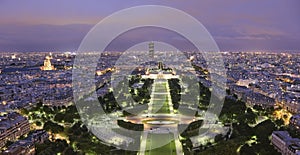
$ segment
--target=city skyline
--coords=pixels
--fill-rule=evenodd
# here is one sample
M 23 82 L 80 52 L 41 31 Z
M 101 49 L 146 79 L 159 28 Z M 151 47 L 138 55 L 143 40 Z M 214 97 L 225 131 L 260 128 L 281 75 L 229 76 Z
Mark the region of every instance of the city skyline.
M 220 155 L 251 155 L 255 154 L 266 155 L 300 155 L 300 17 L 300 1 L 260 0 L 248 1 L 234 0 L 222 1 L 212 0 L 168 1 L 112 0 L 107 2 L 70 0 L 60 1 L 56 0 L 48 1 L 31 0 L 18 2 L 14 0 L 0 0 L 0 154 L 6 155 L 83 154 L 93 155 L 102 154 L 121 155 L 205 155 L 209 154 Z

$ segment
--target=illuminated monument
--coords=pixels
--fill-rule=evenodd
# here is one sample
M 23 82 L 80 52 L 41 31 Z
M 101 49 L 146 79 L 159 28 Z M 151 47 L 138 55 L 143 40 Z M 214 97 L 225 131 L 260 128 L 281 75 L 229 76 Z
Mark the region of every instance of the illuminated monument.
M 42 67 L 39 69 L 44 70 L 56 70 L 56 68 L 54 68 L 54 67 L 51 63 L 52 56 L 51 52 L 49 57 L 48 54 L 45 58 L 44 62 L 44 66 L 40 66 Z

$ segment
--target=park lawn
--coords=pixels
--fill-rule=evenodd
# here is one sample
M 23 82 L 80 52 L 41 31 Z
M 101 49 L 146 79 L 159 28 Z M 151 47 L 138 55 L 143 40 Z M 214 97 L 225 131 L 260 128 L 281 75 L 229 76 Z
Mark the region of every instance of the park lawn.
M 170 113 L 169 105 L 168 102 L 168 98 L 166 94 L 155 94 L 153 97 L 153 111 L 156 113 L 161 113 L 166 114 Z
M 167 91 L 166 82 L 162 82 L 164 83 L 157 83 L 155 84 L 155 88 L 154 92 L 166 92 Z
M 154 93 L 155 92 L 166 92 L 166 90 L 167 90 L 165 86 L 156 86 L 155 89 Z
M 147 139 L 145 155 L 176 155 L 176 148 L 174 140 L 170 140 L 174 137 L 173 133 L 165 133 L 161 134 L 155 133 L 157 134 L 151 133 L 149 133 L 147 137 Z M 162 147 L 159 147 L 160 146 Z M 153 148 L 155 149 L 152 149 Z
M 166 98 L 163 105 L 156 113 L 158 113 L 169 114 L 170 112 L 169 106 L 168 103 L 168 99 Z
M 154 94 L 154 99 L 156 100 L 153 107 L 159 107 L 160 109 L 154 111 L 158 111 L 155 113 L 161 113 L 166 114 L 170 113 L 170 111 L 168 103 L 168 98 L 166 94 Z M 167 91 L 166 87 L 166 83 L 165 82 L 161 84 L 156 84 L 155 89 L 155 93 L 166 93 Z M 159 105 L 160 106 L 156 106 L 155 104 Z M 161 107 L 162 102 L 163 104 Z

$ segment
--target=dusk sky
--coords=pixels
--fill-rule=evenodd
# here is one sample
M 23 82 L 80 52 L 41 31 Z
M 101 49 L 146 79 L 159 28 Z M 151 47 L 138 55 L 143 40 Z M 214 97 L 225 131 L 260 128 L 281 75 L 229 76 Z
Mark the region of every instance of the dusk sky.
M 180 0 L 111 0 L 103 2 L 96 0 L 81 1 L 77 0 L 53 0 L 49 1 L 33 0 L 22 1 L 12 0 L 0 0 L 0 51 L 75 51 L 79 46 L 81 41 L 89 30 L 97 23 L 107 16 L 117 11 L 130 7 L 142 5 L 161 5 L 173 7 L 181 10 L 193 16 L 201 22 L 213 36 L 222 51 L 233 50 L 300 50 L 300 0 L 253 0 L 249 1 L 243 0 L 228 0 L 224 1 L 210 0 L 190 0 L 186 1 Z M 131 46 L 141 40 L 151 39 L 164 41 L 172 44 L 181 44 L 180 40 L 174 33 L 149 28 L 135 31 L 131 31 L 121 36 L 107 50 L 122 50 Z M 151 34 L 150 38 L 145 37 Z

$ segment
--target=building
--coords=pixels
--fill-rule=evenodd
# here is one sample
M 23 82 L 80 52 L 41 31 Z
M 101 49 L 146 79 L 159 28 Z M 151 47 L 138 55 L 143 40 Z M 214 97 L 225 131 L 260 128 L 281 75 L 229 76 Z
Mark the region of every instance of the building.
M 44 70 L 55 70 L 54 66 L 51 64 L 51 61 L 52 57 L 50 56 L 46 56 L 44 62 L 44 66 L 43 66 L 39 69 Z
M 0 145 L 1 149 L 5 145 L 7 141 L 14 141 L 21 136 L 30 132 L 30 127 L 28 119 L 15 112 L 13 112 L 4 115 L 0 117 Z
M 151 42 L 149 44 L 149 54 L 150 58 L 152 58 L 153 60 L 154 56 L 154 44 L 155 43 Z
M 288 98 L 284 100 L 283 101 L 281 104 L 282 107 L 288 111 L 292 113 L 299 113 L 300 111 L 300 106 L 299 101 L 295 101 L 289 98 Z
M 276 103 L 274 98 L 271 98 L 260 93 L 252 92 L 254 91 L 249 91 L 246 95 L 246 101 L 247 105 L 251 106 L 258 105 L 264 108 L 273 107 L 274 107 Z
M 40 144 L 45 142 L 49 138 L 49 134 L 44 130 L 37 130 L 32 133 L 26 138 L 24 140 L 20 140 L 16 142 L 9 146 L 6 150 L 2 152 L 2 154 L 7 155 L 31 155 L 35 154 L 35 144 Z
M 294 115 L 290 118 L 289 123 L 289 124 L 291 127 L 300 131 L 300 114 L 295 114 L 297 115 Z
M 158 68 L 159 70 L 163 70 L 164 69 L 163 64 L 162 62 L 158 62 Z
M 0 154 L 7 155 L 34 155 L 35 153 L 35 148 L 34 143 L 30 142 L 32 141 L 26 140 L 20 140 L 11 145 L 4 151 Z
M 272 135 L 271 142 L 277 151 L 284 155 L 300 155 L 300 139 L 291 137 L 287 131 L 273 131 Z
M 36 131 L 30 134 L 26 139 L 27 140 L 28 140 L 34 143 L 34 144 L 39 143 L 39 144 L 43 143 L 47 140 L 49 139 L 49 134 L 44 130 L 36 130 Z

